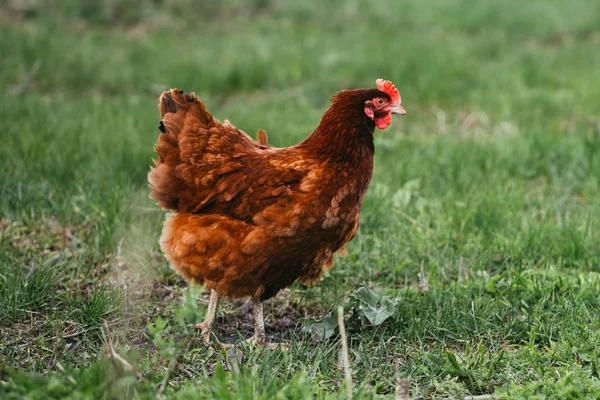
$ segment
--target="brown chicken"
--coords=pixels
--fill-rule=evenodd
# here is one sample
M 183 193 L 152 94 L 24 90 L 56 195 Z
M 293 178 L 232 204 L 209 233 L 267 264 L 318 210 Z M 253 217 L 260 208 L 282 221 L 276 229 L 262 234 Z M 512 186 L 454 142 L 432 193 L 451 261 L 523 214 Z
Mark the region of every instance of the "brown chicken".
M 159 127 L 161 133 L 155 148 L 158 158 L 148 176 L 152 197 L 163 209 L 174 210 L 167 216 L 160 241 L 161 248 L 172 265 L 185 279 L 197 284 L 204 284 L 212 290 L 206 320 L 198 326 L 207 342 L 220 296 L 235 298 L 249 296 L 253 299 L 255 323 L 254 339 L 264 343 L 265 334 L 262 303 L 296 281 L 311 285 L 321 278 L 323 269 L 333 267 L 335 253 L 354 237 L 358 229 L 361 206 L 373 172 L 374 128 L 384 129 L 390 124 L 392 114 L 405 114 L 399 92 L 391 82 L 378 79 L 376 89 L 345 90 L 333 96 L 330 108 L 324 113 L 318 127 L 301 143 L 285 149 L 266 146 L 266 133 L 260 129 L 257 142 L 227 121 L 221 123 L 207 112 L 203 103 L 192 93 L 185 94 L 176 88 L 165 92 L 160 97 L 159 107 L 162 117 Z

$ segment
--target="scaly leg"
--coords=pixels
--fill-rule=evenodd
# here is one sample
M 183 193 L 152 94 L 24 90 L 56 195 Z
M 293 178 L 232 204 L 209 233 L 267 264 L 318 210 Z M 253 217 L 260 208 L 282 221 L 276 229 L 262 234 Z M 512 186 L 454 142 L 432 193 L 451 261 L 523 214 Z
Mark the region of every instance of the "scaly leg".
M 258 341 L 260 344 L 264 344 L 266 341 L 266 334 L 264 322 L 263 308 L 263 304 L 258 298 L 254 297 L 252 300 L 253 304 L 254 331 L 253 339 Z
M 264 321 L 263 308 L 263 304 L 257 296 L 252 299 L 253 306 L 254 328 L 254 335 L 249 339 L 245 341 L 246 343 L 255 344 L 266 347 L 272 349 L 276 348 L 285 349 L 287 346 L 283 344 L 275 343 L 270 343 L 266 341 L 266 334 Z
M 201 329 L 201 334 L 206 344 L 210 344 L 210 335 L 218 306 L 219 298 L 220 297 L 215 290 L 211 290 L 208 308 L 207 313 L 205 320 L 201 323 L 196 325 L 196 329 Z

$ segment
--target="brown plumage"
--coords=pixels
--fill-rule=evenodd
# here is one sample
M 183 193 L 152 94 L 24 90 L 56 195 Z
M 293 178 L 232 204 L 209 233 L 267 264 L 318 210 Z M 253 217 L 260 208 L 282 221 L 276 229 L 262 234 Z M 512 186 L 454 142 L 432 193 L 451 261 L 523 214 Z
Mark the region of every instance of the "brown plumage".
M 354 237 L 358 228 L 360 210 L 373 170 L 373 128 L 386 124 L 385 119 L 394 112 L 404 113 L 399 101 L 393 101 L 386 89 L 366 89 L 342 91 L 333 97 L 332 104 L 313 133 L 300 144 L 287 148 L 274 148 L 267 145 L 266 133 L 260 129 L 257 142 L 228 122 L 221 123 L 209 114 L 200 100 L 192 93 L 185 94 L 174 88 L 160 96 L 161 132 L 155 150 L 159 157 L 148 175 L 152 197 L 162 208 L 175 211 L 167 216 L 160 242 L 163 251 L 175 269 L 187 279 L 216 291 L 217 295 L 232 298 L 251 296 L 262 302 L 296 281 L 309 285 L 320 279 L 324 268 L 332 268 L 335 253 Z

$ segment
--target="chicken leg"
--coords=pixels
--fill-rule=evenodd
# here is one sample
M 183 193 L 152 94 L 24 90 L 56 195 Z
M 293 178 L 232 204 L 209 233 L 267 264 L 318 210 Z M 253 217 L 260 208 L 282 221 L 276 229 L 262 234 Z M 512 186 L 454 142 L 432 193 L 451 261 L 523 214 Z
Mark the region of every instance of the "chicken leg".
M 282 344 L 278 343 L 270 343 L 266 341 L 266 333 L 264 320 L 263 307 L 262 303 L 258 297 L 253 297 L 251 301 L 253 305 L 254 330 L 254 334 L 251 338 L 246 340 L 245 343 L 256 344 L 271 349 L 280 348 L 284 349 L 286 346 Z
M 252 299 L 254 323 L 254 334 L 251 338 L 246 340 L 245 342 L 251 344 L 256 344 L 270 348 L 276 348 L 281 345 L 277 343 L 268 343 L 266 340 L 266 333 L 264 321 L 263 306 L 258 297 L 253 297 Z M 202 337 L 206 344 L 210 344 L 211 340 L 210 335 L 214 322 L 220 297 L 215 290 L 211 290 L 211 293 L 206 318 L 202 323 L 195 325 L 196 329 L 200 329 Z M 230 347 L 230 345 L 220 344 L 224 347 Z
M 211 290 L 207 314 L 204 321 L 201 323 L 196 325 L 196 329 L 201 329 L 201 334 L 206 344 L 210 344 L 210 334 L 214 321 L 218 306 L 219 299 L 220 297 L 215 290 Z
M 261 301 L 256 297 L 252 298 L 253 307 L 254 329 L 254 334 L 250 341 L 257 341 L 262 344 L 266 342 L 266 334 L 264 322 L 263 306 Z

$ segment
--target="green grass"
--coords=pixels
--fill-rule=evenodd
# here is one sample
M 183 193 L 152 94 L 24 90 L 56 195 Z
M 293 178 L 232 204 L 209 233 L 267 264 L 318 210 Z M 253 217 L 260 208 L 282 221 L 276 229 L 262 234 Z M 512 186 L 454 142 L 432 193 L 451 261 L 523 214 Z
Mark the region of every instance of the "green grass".
M 54 2 L 10 1 L 0 12 L 0 232 L 0 398 L 9 398 L 270 398 L 345 398 L 339 334 L 320 341 L 308 328 L 347 299 L 355 299 L 358 288 L 367 286 L 394 304 L 391 315 L 376 327 L 361 319 L 359 307 L 347 312 L 354 398 L 393 398 L 397 378 L 409 378 L 411 398 L 445 398 L 484 394 L 513 399 L 559 399 L 600 398 L 600 95 L 600 3 L 590 0 L 479 1 L 469 0 L 306 2 L 259 0 L 218 2 L 97 0 Z M 261 127 L 268 132 L 271 145 L 288 146 L 305 138 L 317 124 L 330 95 L 343 88 L 372 87 L 378 77 L 392 80 L 400 89 L 409 116 L 395 119 L 388 130 L 376 133 L 376 170 L 364 205 L 359 233 L 349 246 L 350 253 L 315 287 L 294 286 L 266 304 L 268 335 L 291 343 L 288 352 L 246 348 L 239 366 L 231 355 L 206 348 L 191 324 L 203 318 L 206 296 L 192 289 L 170 270 L 157 245 L 163 214 L 148 198 L 146 177 L 158 131 L 157 97 L 170 86 L 197 92 L 212 113 L 253 134 Z M 224 302 L 216 333 L 226 341 L 250 335 L 251 318 L 238 302 Z

